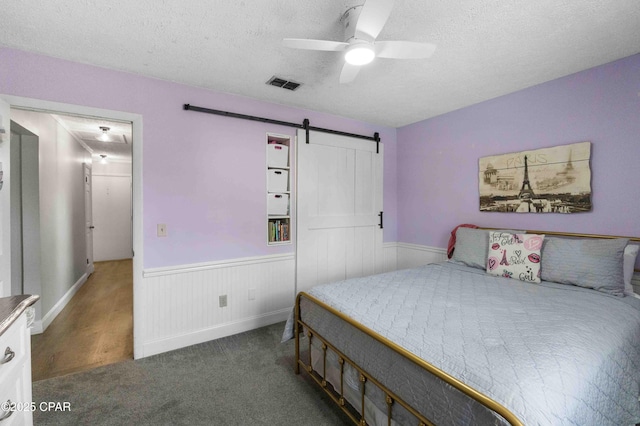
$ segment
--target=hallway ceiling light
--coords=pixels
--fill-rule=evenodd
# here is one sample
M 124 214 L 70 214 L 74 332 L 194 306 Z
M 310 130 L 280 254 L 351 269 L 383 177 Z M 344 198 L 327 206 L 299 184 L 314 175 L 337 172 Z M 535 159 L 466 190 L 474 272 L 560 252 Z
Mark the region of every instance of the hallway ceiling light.
M 101 126 L 99 127 L 102 132 L 102 134 L 101 135 L 96 137 L 96 139 L 105 142 L 109 142 L 112 140 L 111 139 L 108 134 L 110 128 L 105 126 Z

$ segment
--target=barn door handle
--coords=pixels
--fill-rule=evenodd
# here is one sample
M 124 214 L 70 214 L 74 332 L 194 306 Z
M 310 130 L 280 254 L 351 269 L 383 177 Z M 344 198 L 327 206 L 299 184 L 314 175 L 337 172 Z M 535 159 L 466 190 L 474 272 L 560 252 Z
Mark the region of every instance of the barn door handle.
M 382 229 L 383 229 L 383 212 L 381 211 L 378 216 L 379 216 L 380 219 L 379 224 L 379 228 Z
M 89 229 L 93 229 L 96 227 L 94 226 L 89 226 Z

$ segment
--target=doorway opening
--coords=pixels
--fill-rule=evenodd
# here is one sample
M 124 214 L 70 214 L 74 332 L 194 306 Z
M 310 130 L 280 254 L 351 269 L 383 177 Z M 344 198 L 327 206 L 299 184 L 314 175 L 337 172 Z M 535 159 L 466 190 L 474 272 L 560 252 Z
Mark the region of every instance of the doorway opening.
M 39 294 L 32 337 L 32 374 L 35 381 L 133 358 L 133 230 L 132 151 L 133 131 L 132 122 L 76 114 L 70 115 L 49 111 L 37 111 L 11 107 L 11 142 L 20 141 L 20 159 L 26 166 L 10 169 L 20 171 L 22 180 L 12 180 L 11 192 L 21 192 L 21 222 L 12 225 L 12 253 L 21 252 L 22 265 L 12 258 L 12 276 L 22 275 L 22 286 L 12 285 L 12 292 Z M 27 220 L 40 224 L 39 232 L 28 226 Z M 40 239 L 24 238 L 27 233 L 39 234 Z M 48 279 L 34 280 L 35 270 Z M 35 181 L 35 197 L 28 181 Z

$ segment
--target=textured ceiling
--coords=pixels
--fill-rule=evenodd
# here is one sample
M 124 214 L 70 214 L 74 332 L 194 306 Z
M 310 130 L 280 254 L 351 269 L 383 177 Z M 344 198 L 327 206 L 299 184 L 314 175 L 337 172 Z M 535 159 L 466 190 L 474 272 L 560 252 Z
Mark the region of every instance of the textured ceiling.
M 131 123 L 127 123 L 111 121 L 89 117 L 84 117 L 56 114 L 52 116 L 68 131 L 90 151 L 94 160 L 99 160 L 101 155 L 106 155 L 107 161 L 126 162 L 130 162 L 132 154 L 131 142 L 132 140 L 132 127 Z M 108 127 L 108 141 L 98 140 L 97 138 L 102 136 L 103 133 L 100 127 Z
M 101 0 L 17 1 L 1 0 L 0 44 L 29 51 L 302 108 L 310 109 L 395 127 L 405 125 L 640 52 L 640 3 L 636 0 L 457 0 L 398 0 L 378 40 L 406 40 L 435 43 L 438 47 L 434 55 L 427 60 L 395 60 L 378 58 L 360 72 L 355 82 L 343 86 L 338 82 L 342 61 L 339 53 L 295 50 L 281 46 L 284 37 L 325 39 L 342 41 L 341 14 L 359 1 L 276 0 L 262 1 L 217 0 L 213 2 L 201 0 Z M 273 74 L 304 84 L 295 92 L 265 85 Z

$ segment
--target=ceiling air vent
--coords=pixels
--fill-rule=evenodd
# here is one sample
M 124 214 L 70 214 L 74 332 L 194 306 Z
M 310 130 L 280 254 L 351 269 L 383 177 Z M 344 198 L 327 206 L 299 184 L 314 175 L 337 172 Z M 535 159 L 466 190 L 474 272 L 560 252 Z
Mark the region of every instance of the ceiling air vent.
M 265 83 L 274 86 L 279 87 L 293 91 L 297 89 L 301 84 L 296 82 L 290 81 L 287 80 L 279 77 L 274 76 Z

